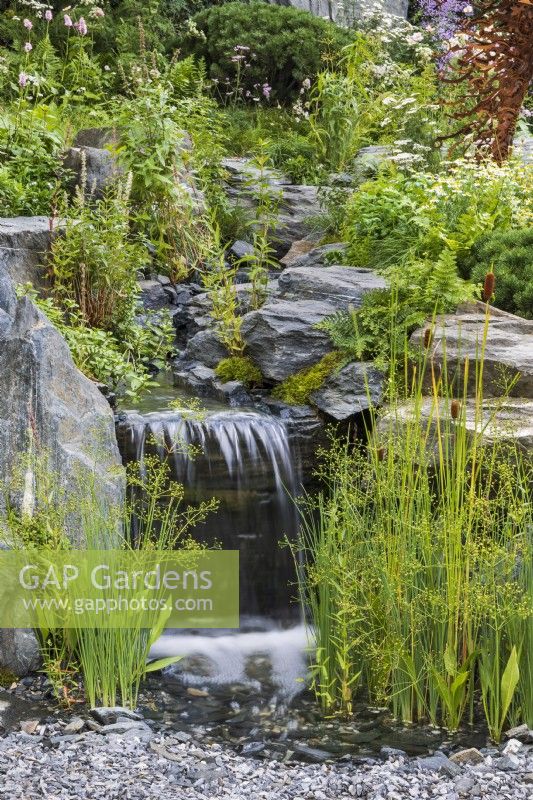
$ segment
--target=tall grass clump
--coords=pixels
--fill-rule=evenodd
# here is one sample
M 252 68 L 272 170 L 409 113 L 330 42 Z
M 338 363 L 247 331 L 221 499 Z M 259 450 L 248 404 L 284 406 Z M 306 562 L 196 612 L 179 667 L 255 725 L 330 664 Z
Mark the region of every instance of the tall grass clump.
M 533 633 L 533 530 L 531 461 L 497 418 L 504 399 L 486 401 L 483 396 L 484 342 L 480 343 L 479 357 L 470 364 L 467 358 L 452 374 L 444 354 L 441 365 L 432 363 L 430 334 L 428 330 L 426 345 L 415 365 L 406 352 L 402 367 L 394 357 L 389 382 L 388 404 L 381 412 L 372 409 L 367 444 L 359 447 L 337 441 L 327 455 L 323 472 L 327 485 L 312 509 L 302 510 L 300 589 L 315 636 L 314 688 L 325 712 L 351 712 L 356 694 L 371 704 L 388 706 L 396 719 L 406 722 L 426 720 L 451 730 L 484 714 L 492 738 L 499 741 L 504 725 L 520 720 L 533 725 L 532 641 Z M 465 387 L 476 385 L 469 398 Z
M 3 487 L 5 513 L 0 525 L 0 540 L 13 549 L 35 550 L 37 559 L 40 549 L 60 554 L 71 550 L 109 551 L 109 563 L 120 567 L 122 553 L 131 558 L 139 557 L 139 567 L 143 567 L 143 556 L 178 549 L 185 550 L 192 563 L 203 548 L 190 538 L 190 530 L 216 508 L 216 499 L 188 507 L 184 500 L 184 487 L 171 479 L 169 464 L 154 456 L 145 456 L 141 462 L 129 466 L 127 476 L 127 492 L 112 499 L 104 490 L 97 475 L 87 471 L 75 478 L 67 493 L 56 473 L 50 470 L 47 456 L 31 447 L 21 468 L 16 470 L 9 485 Z M 47 627 L 46 614 L 36 616 L 35 627 L 41 649 L 44 669 L 53 686 L 57 698 L 64 702 L 79 701 L 82 689 L 85 700 L 91 705 L 136 707 L 140 685 L 147 673 L 166 666 L 179 658 L 150 661 L 150 650 L 165 628 L 170 612 L 157 609 L 141 615 L 133 613 L 128 620 L 128 627 L 109 627 L 103 621 L 100 627 Z M 121 590 L 112 586 L 105 594 L 106 600 L 120 600 Z M 33 488 L 31 504 L 24 501 L 29 483 Z M 187 444 L 178 442 L 175 447 L 186 448 Z M 16 499 L 24 492 L 22 503 Z

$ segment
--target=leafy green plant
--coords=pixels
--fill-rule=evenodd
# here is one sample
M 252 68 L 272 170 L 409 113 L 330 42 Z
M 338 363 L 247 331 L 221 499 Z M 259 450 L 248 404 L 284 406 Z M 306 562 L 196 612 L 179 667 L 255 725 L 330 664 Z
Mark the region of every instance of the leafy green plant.
M 272 243 L 275 226 L 277 222 L 279 205 L 281 198 L 281 192 L 274 190 L 271 186 L 267 169 L 269 162 L 268 149 L 268 142 L 261 141 L 257 152 L 251 162 L 254 172 L 248 179 L 245 184 L 252 197 L 254 205 L 254 212 L 249 224 L 252 230 L 253 242 L 253 251 L 238 260 L 237 266 L 245 266 L 248 271 L 248 276 L 252 286 L 250 301 L 252 309 L 257 309 L 263 304 L 266 298 L 269 278 L 269 268 L 276 268 L 278 264 L 274 257 L 274 250 Z
M 166 323 L 157 317 L 142 327 L 133 322 L 129 323 L 118 338 L 108 331 L 88 326 L 79 309 L 73 301 L 65 300 L 61 306 L 55 304 L 53 298 L 40 298 L 32 288 L 27 286 L 21 289 L 46 315 L 64 337 L 68 345 L 75 364 L 86 376 L 109 387 L 118 394 L 132 399 L 137 397 L 144 391 L 156 385 L 148 365 L 158 361 L 164 362 L 173 345 L 174 333 L 170 321 Z
M 82 175 L 82 184 L 77 189 L 72 205 L 67 205 L 60 212 L 65 221 L 65 228 L 53 239 L 50 257 L 50 272 L 53 284 L 53 294 L 58 301 L 63 302 L 67 299 L 76 303 L 82 317 L 89 326 L 113 331 L 133 317 L 137 288 L 137 273 L 145 264 L 146 252 L 131 236 L 129 220 L 129 204 L 130 182 L 120 183 L 108 191 L 104 199 L 93 202 L 86 200 L 86 180 Z
M 504 310 L 533 320 L 533 227 L 494 233 L 482 237 L 475 243 L 470 253 L 459 265 L 461 272 L 477 284 L 482 283 L 487 272 L 494 271 L 497 289 L 496 306 Z
M 263 378 L 261 372 L 249 357 L 243 356 L 233 356 L 220 361 L 215 370 L 216 374 L 225 382 L 234 380 L 242 382 L 247 387 L 261 385 Z
M 0 109 L 0 216 L 8 216 L 49 214 L 53 200 L 60 186 L 61 171 L 59 165 L 59 154 L 62 143 L 56 107 L 50 106 L 34 110 L 21 98 L 16 109 L 11 110 L 7 108 Z
M 355 266 L 383 269 L 416 258 L 437 259 L 444 249 L 449 249 L 461 258 L 468 253 L 480 235 L 489 231 L 526 226 L 531 218 L 532 199 L 532 168 L 512 162 L 499 166 L 491 163 L 479 164 L 467 161 L 457 161 L 437 175 L 427 172 L 419 172 L 414 175 L 407 175 L 394 168 L 383 169 L 376 180 L 363 184 L 353 195 L 347 209 L 345 232 L 349 245 L 348 251 L 350 262 Z
M 435 263 L 419 260 L 407 263 L 401 267 L 392 267 L 383 271 L 390 288 L 371 291 L 365 296 L 360 309 L 341 312 L 323 320 L 317 327 L 328 332 L 335 347 L 345 352 L 353 359 L 373 359 L 382 367 L 388 365 L 391 353 L 401 350 L 406 337 L 434 313 L 445 313 L 455 310 L 460 303 L 474 298 L 474 287 L 461 279 L 457 274 L 455 255 L 450 250 L 444 250 Z
M 256 97 L 261 97 L 262 88 L 265 84 L 272 88 L 272 97 L 282 103 L 297 97 L 302 80 L 313 79 L 321 69 L 324 55 L 338 56 L 342 45 L 349 41 L 349 34 L 337 26 L 297 9 L 258 2 L 246 3 L 232 2 L 209 8 L 193 17 L 195 31 L 183 35 L 182 43 L 184 52 L 204 59 L 208 66 L 210 77 L 218 82 L 222 99 L 227 99 L 226 93 L 238 91 L 244 100 L 248 91 L 250 103 Z M 251 65 L 247 68 L 242 67 L 244 59 Z M 239 74 L 239 86 L 234 85 Z

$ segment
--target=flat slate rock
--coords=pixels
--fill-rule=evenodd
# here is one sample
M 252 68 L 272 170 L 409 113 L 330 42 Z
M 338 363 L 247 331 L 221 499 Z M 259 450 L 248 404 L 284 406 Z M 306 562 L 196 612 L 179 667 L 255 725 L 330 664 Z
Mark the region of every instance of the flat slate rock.
M 311 402 L 322 411 L 338 421 L 342 421 L 369 408 L 380 404 L 382 396 L 384 375 L 369 363 L 349 363 L 341 369 L 333 372 L 326 380 L 321 388 L 310 395 Z
M 483 416 L 477 416 L 475 408 L 475 400 L 467 400 L 464 412 L 464 421 L 467 431 L 483 430 L 483 439 L 488 445 L 496 440 L 515 442 L 527 451 L 533 451 L 533 400 L 517 398 L 499 399 L 492 398 L 483 401 Z M 387 431 L 391 425 L 401 437 L 402 428 L 415 419 L 413 403 L 407 403 L 398 407 L 395 411 L 384 415 L 378 424 L 378 431 Z M 434 399 L 429 397 L 423 400 L 420 406 L 420 419 L 423 425 L 432 420 L 430 427 L 436 431 L 435 422 L 436 412 Z M 450 401 L 442 399 L 439 404 L 438 416 L 441 422 L 450 418 Z M 428 447 L 433 446 L 431 434 L 428 438 Z
M 360 308 L 364 297 L 368 292 L 387 287 L 386 281 L 371 270 L 336 265 L 319 267 L 313 266 L 299 266 L 291 265 L 280 275 L 278 295 L 286 298 L 326 300 L 335 304 L 336 310 L 343 310 L 350 306 L 354 308 Z
M 441 367 L 446 359 L 448 375 L 455 376 L 458 396 L 462 394 L 462 377 L 466 358 L 470 360 L 469 378 L 467 390 L 469 396 L 475 396 L 475 371 L 474 363 L 484 350 L 483 388 L 485 397 L 498 397 L 504 394 L 503 387 L 511 379 L 518 377 L 510 392 L 512 396 L 533 399 L 533 322 L 492 308 L 487 328 L 485 313 L 480 304 L 464 307 L 455 314 L 439 316 L 435 321 L 430 353 L 431 361 Z M 422 348 L 426 326 L 413 333 L 411 341 L 416 347 Z M 429 388 L 429 374 L 426 382 Z

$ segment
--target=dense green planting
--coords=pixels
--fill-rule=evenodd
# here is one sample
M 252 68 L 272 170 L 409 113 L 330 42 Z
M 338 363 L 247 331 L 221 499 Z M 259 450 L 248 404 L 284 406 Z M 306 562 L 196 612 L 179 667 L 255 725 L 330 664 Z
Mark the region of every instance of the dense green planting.
M 313 81 L 326 57 L 333 61 L 339 56 L 341 47 L 350 40 L 347 32 L 319 18 L 315 18 L 303 11 L 289 7 L 280 7 L 260 2 L 244 3 L 232 2 L 209 8 L 193 17 L 193 26 L 183 39 L 184 51 L 205 59 L 211 78 L 217 82 L 218 93 L 223 103 L 232 105 L 242 102 L 260 102 L 264 99 L 285 102 L 297 97 L 303 81 Z
M 533 722 L 532 668 L 533 593 L 531 464 L 514 443 L 484 438 L 502 400 L 486 407 L 481 388 L 484 361 L 464 367 L 476 372 L 477 392 L 472 400 L 454 397 L 454 385 L 423 356 L 412 382 L 400 389 L 392 369 L 389 384 L 389 405 L 381 412 L 375 412 L 368 447 L 361 451 L 337 442 L 330 453 L 323 476 L 328 488 L 304 515 L 304 532 L 297 552 L 306 554 L 307 564 L 301 575 L 301 589 L 317 639 L 314 687 L 325 712 L 350 711 L 359 696 L 373 704 L 389 706 L 397 718 L 404 721 L 427 720 L 454 730 L 465 720 L 472 720 L 482 707 L 493 739 L 499 740 L 504 724 L 518 720 Z M 430 397 L 423 399 L 423 379 L 430 374 Z
M 460 266 L 466 275 L 476 284 L 482 283 L 487 271 L 494 271 L 497 287 L 497 306 L 501 309 L 533 320 L 533 226 L 505 232 L 497 232 L 483 236 L 476 242 L 469 255 Z

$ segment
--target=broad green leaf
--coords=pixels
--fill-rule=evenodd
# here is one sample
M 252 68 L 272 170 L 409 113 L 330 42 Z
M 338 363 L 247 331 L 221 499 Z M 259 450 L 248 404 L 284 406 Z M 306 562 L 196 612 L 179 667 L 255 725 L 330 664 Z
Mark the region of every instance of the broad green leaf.
M 146 665 L 145 673 L 148 673 L 161 670 L 181 660 L 182 656 L 174 656 L 172 657 L 168 657 L 150 662 Z

